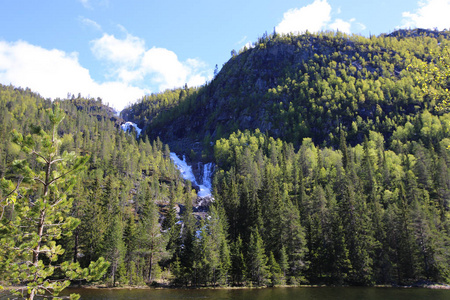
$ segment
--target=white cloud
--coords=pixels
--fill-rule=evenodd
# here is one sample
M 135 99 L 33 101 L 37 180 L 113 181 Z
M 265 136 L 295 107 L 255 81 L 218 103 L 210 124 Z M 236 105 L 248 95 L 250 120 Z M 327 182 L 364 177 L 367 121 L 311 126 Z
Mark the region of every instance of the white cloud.
M 249 40 L 247 36 L 244 36 L 241 40 L 235 43 L 236 46 L 237 44 L 240 48 L 240 50 L 241 50 L 245 49 L 243 48 L 250 49 L 254 47 L 252 41 Z
M 314 32 L 319 32 L 325 30 L 338 30 L 345 33 L 350 34 L 352 25 L 356 20 L 354 17 L 347 21 L 339 18 L 332 20 L 332 15 L 338 15 L 342 13 L 341 8 L 337 8 L 332 14 L 333 9 L 327 0 L 314 0 L 314 2 L 304 7 L 291 9 L 284 13 L 283 19 L 276 27 L 276 32 L 281 33 L 303 33 L 307 31 Z M 365 25 L 357 23 L 355 23 L 361 28 Z
M 359 29 L 359 30 L 363 31 L 367 29 L 367 26 L 364 24 L 359 22 L 355 23 L 358 25 Z
M 142 72 L 148 74 L 153 74 L 152 79 L 161 86 L 161 89 L 171 88 L 183 85 L 186 81 L 188 74 L 188 70 L 178 59 L 177 55 L 172 51 L 162 48 L 153 47 L 145 53 L 142 63 Z
M 90 27 L 96 30 L 101 31 L 102 31 L 102 27 L 96 22 L 90 19 L 83 17 L 80 16 L 79 19 L 82 24 L 88 27 Z
M 144 58 L 142 59 L 141 72 L 144 75 L 150 75 L 151 80 L 158 85 L 160 91 L 171 88 L 183 86 L 186 83 L 191 86 L 199 86 L 209 79 L 207 73 L 205 64 L 199 60 L 195 59 L 189 59 L 184 63 L 180 62 L 176 54 L 168 49 L 154 47 L 145 52 Z
M 106 62 L 110 69 L 109 75 L 126 83 L 149 82 L 156 86 L 158 91 L 162 91 L 166 89 L 180 87 L 185 84 L 198 86 L 204 83 L 211 77 L 205 63 L 197 59 L 188 59 L 184 62 L 180 61 L 174 52 L 164 48 L 153 47 L 147 51 L 143 40 L 128 33 L 124 27 L 120 26 L 121 31 L 127 34 L 124 39 L 119 39 L 112 35 L 105 34 L 100 38 L 91 42 L 91 49 L 96 57 Z
M 241 48 L 244 49 L 245 48 L 250 49 L 254 47 L 254 44 L 253 43 L 249 41 L 250 42 L 248 42 Z
M 106 7 L 109 6 L 109 0 L 79 0 L 83 6 L 87 9 L 88 9 L 92 10 L 94 5 L 97 6 L 102 6 Z M 96 3 L 93 3 L 94 2 Z
M 91 77 L 88 70 L 79 64 L 77 53 L 66 53 L 60 50 L 49 50 L 21 41 L 9 43 L 9 42 L 0 41 L 0 82 L 4 84 L 12 84 L 16 86 L 29 87 L 30 89 L 39 93 L 44 97 L 49 98 L 65 98 L 68 93 L 75 94 L 80 93 L 85 96 L 89 95 L 93 97 L 101 97 L 105 103 L 108 103 L 116 109 L 121 109 L 127 104 L 135 101 L 150 91 L 132 86 L 123 82 L 113 81 L 102 83 L 95 82 Z
M 188 77 L 187 85 L 193 87 L 197 87 L 203 85 L 206 81 L 207 79 L 211 79 L 212 77 L 205 74 L 194 74 Z
M 317 32 L 323 30 L 330 21 L 331 19 L 331 7 L 327 1 L 328 0 L 315 0 L 313 3 L 301 8 L 297 8 L 288 10 L 283 16 L 283 20 L 276 27 L 276 31 L 279 33 L 302 33 L 307 30 L 313 32 Z
M 121 109 L 129 103 L 134 101 L 151 92 L 159 92 L 164 90 L 183 86 L 187 84 L 191 86 L 199 86 L 212 78 L 212 72 L 205 63 L 198 59 L 191 58 L 181 62 L 175 53 L 167 49 L 154 47 L 147 50 L 143 40 L 129 34 L 125 30 L 125 36 L 122 40 L 112 35 L 105 34 L 100 38 L 91 42 L 91 50 L 96 58 L 100 59 L 106 66 L 104 82 L 95 81 L 90 75 L 89 70 L 80 65 L 77 52 L 69 53 L 56 49 L 50 50 L 30 44 L 24 41 L 12 42 L 0 41 L 0 84 L 12 84 L 16 86 L 28 87 L 33 90 L 48 98 L 65 98 L 68 93 L 75 94 L 80 93 L 84 96 L 100 97 L 116 109 Z
M 235 45 L 241 45 L 247 41 L 248 40 L 247 36 L 244 36 L 242 39 L 235 43 Z
M 90 2 L 89 4 L 90 0 L 79 0 L 84 7 L 90 9 L 91 7 Z
M 134 64 L 138 62 L 145 51 L 145 43 L 143 40 L 133 36 L 129 34 L 127 34 L 125 39 L 121 40 L 111 35 L 105 33 L 100 39 L 95 40 L 91 42 L 92 45 L 91 50 L 97 58 L 106 60 L 114 63 L 125 64 Z
M 207 64 L 202 61 L 198 59 L 192 59 L 190 58 L 186 60 L 186 64 L 191 68 L 195 70 L 198 70 L 207 68 Z
M 450 0 L 429 0 L 425 1 L 418 1 L 419 8 L 413 13 L 408 11 L 402 13 L 403 19 L 403 23 L 401 27 L 406 28 L 429 28 L 427 29 L 437 28 L 441 30 L 450 28 Z
M 351 23 L 353 19 L 349 21 L 351 22 L 347 22 L 341 19 L 336 19 L 333 23 L 329 25 L 329 28 L 333 30 L 338 31 L 338 30 L 345 33 L 350 34 L 351 32 Z

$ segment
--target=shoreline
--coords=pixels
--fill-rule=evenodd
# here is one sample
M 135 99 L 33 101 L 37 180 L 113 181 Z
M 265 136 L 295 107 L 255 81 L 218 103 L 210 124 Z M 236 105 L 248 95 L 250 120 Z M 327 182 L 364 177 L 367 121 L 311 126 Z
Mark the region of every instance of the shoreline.
M 431 283 L 429 284 L 399 285 L 384 285 L 362 286 L 336 285 L 287 285 L 265 286 L 256 287 L 246 286 L 235 286 L 197 287 L 175 286 L 171 285 L 151 286 L 146 285 L 136 286 L 123 286 L 109 287 L 105 285 L 71 285 L 64 290 L 69 291 L 73 289 L 112 290 L 241 290 L 245 290 L 275 288 L 323 288 L 350 287 L 355 288 L 359 287 L 364 288 L 387 288 L 410 289 L 425 289 L 446 290 L 450 290 L 450 284 L 443 284 Z M 24 286 L 3 286 L 3 288 L 0 292 L 0 297 L 5 292 L 11 289 L 27 288 Z
M 103 285 L 73 285 L 68 287 L 67 289 L 82 289 L 115 290 L 136 290 L 140 289 L 159 290 L 183 289 L 194 290 L 223 290 L 246 289 L 255 289 L 278 288 L 328 288 L 343 287 L 382 288 L 403 288 L 410 289 L 408 288 L 429 289 L 433 289 L 450 290 L 450 285 L 446 284 L 438 284 L 435 283 L 431 284 L 402 285 L 384 285 L 362 286 L 336 285 L 287 285 L 265 286 L 256 287 L 246 286 L 219 286 L 213 287 L 209 286 L 205 287 L 175 286 L 150 286 L 146 285 L 140 286 L 124 286 L 110 287 Z

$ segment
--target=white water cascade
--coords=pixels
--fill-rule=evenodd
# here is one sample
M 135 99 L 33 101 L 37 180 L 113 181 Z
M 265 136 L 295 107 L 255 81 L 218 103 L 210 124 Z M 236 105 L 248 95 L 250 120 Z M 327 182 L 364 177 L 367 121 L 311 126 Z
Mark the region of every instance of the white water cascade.
M 203 171 L 202 184 L 208 191 L 208 196 L 211 196 L 212 183 L 211 181 L 212 177 L 212 173 L 214 169 L 214 167 L 213 163 L 208 163 L 203 166 Z
M 121 128 L 126 132 L 131 131 L 131 129 L 133 126 L 136 132 L 136 137 L 138 138 L 142 130 L 142 129 L 137 126 L 138 125 L 132 122 L 127 122 L 123 124 L 122 123 Z
M 203 174 L 202 179 L 200 183 L 196 180 L 195 176 L 192 171 L 192 167 L 188 165 L 185 159 L 184 155 L 182 160 L 173 152 L 171 152 L 170 155 L 171 158 L 177 167 L 180 171 L 182 176 L 185 180 L 189 180 L 194 185 L 199 186 L 198 198 L 207 198 L 212 196 L 211 191 L 212 185 L 211 180 L 212 174 L 214 167 L 213 163 L 208 163 L 203 166 Z

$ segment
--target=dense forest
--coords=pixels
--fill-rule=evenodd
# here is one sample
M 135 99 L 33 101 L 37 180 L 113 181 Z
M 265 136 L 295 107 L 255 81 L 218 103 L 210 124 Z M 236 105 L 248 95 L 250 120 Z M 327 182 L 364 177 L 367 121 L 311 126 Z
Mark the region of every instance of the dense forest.
M 270 286 L 284 284 L 336 284 L 363 285 L 429 282 L 450 283 L 450 115 L 440 104 L 448 91 L 448 79 L 429 81 L 424 65 L 447 71 L 450 63 L 444 49 L 450 44 L 446 32 L 415 30 L 369 38 L 333 33 L 293 35 L 264 35 L 251 48 L 235 53 L 212 81 L 199 88 L 184 87 L 144 97 L 117 115 L 99 99 L 75 97 L 50 101 L 29 90 L 0 85 L 0 284 L 28 284 L 41 293 L 53 282 L 67 278 L 86 285 L 88 281 L 114 286 L 121 285 L 165 284 L 191 286 Z M 214 162 L 213 198 L 207 212 L 200 213 L 195 209 L 197 187 L 182 178 L 170 158 L 171 151 L 186 155 L 192 162 Z M 132 121 L 145 130 L 139 137 L 119 128 L 126 121 Z M 57 292 L 69 282 L 64 283 L 52 289 Z M 43 211 L 48 219 L 41 223 Z
M 393 132 L 400 126 L 404 127 L 423 110 L 433 112 L 436 102 L 435 98 L 423 94 L 416 79 L 422 72 L 413 67 L 423 62 L 433 62 L 450 44 L 447 32 L 439 32 L 415 30 L 407 34 L 402 31 L 396 34 L 368 38 L 357 35 L 349 36 L 339 32 L 325 32 L 318 34 L 288 35 L 271 34 L 262 36 L 250 49 L 243 48 L 238 55 L 232 56 L 212 81 L 196 91 L 180 89 L 143 98 L 124 110 L 122 114 L 144 128 L 151 138 L 159 137 L 173 148 L 180 146 L 180 152 L 198 142 L 207 145 L 240 129 L 258 130 L 291 143 L 298 149 L 304 137 L 311 137 L 317 145 L 337 147 L 339 142 L 339 132 L 341 128 L 348 133 L 349 144 L 361 143 L 370 130 L 382 133 L 389 146 Z M 186 139 L 189 144 L 175 142 Z M 437 85 L 432 89 L 443 89 Z M 208 153 L 207 146 L 203 150 Z
M 126 133 L 118 126 L 121 120 L 112 114 L 112 109 L 102 105 L 101 100 L 77 98 L 51 101 L 44 99 L 28 90 L 7 86 L 1 86 L 0 94 L 1 120 L 0 130 L 1 152 L 1 226 L 0 269 L 2 281 L 17 284 L 26 280 L 22 276 L 24 270 L 12 269 L 11 264 L 26 258 L 29 253 L 18 253 L 12 250 L 22 246 L 32 252 L 26 245 L 35 241 L 21 238 L 27 232 L 22 232 L 23 218 L 18 211 L 38 209 L 34 202 L 44 194 L 35 177 L 27 179 L 21 162 L 26 161 L 28 166 L 39 175 L 40 170 L 39 159 L 35 154 L 23 152 L 17 143 L 13 143 L 11 132 L 16 131 L 24 136 L 36 137 L 35 126 L 40 126 L 45 131 L 51 131 L 51 122 L 45 111 L 58 103 L 65 115 L 56 132 L 60 138 L 57 147 L 57 155 L 62 157 L 67 153 L 88 159 L 82 171 L 78 173 L 72 186 L 66 193 L 71 202 L 65 212 L 71 217 L 79 220 L 79 225 L 70 232 L 60 235 L 54 240 L 65 250 L 60 254 L 57 262 L 69 261 L 78 262 L 81 267 L 88 267 L 91 262 L 103 257 L 111 264 L 101 281 L 111 285 L 119 283 L 140 285 L 162 275 L 158 262 L 162 259 L 169 260 L 173 246 L 166 248 L 168 243 L 176 238 L 176 216 L 173 212 L 177 205 L 195 197 L 179 175 L 178 171 L 170 159 L 168 147 L 160 141 L 136 140 L 135 135 Z M 50 242 L 54 233 L 50 225 L 44 229 L 45 242 Z M 6 201 L 8 194 L 20 182 L 14 201 Z M 52 279 L 61 275 L 57 271 L 48 275 Z M 45 143 L 36 143 L 35 148 L 40 151 Z M 47 263 L 44 252 L 41 257 Z M 165 220 L 161 227 L 161 219 Z M 55 166 L 53 172 L 58 172 Z

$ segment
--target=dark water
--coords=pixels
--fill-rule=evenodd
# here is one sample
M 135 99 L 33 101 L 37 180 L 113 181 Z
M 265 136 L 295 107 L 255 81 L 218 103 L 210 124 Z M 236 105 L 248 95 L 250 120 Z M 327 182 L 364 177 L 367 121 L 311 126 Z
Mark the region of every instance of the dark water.
M 274 300 L 302 299 L 300 300 L 333 300 L 337 299 L 354 300 L 359 300 L 363 299 L 372 300 L 450 300 L 450 290 L 440 290 L 413 288 L 379 288 L 357 287 L 322 287 L 320 288 L 278 288 L 256 289 L 242 289 L 228 290 L 224 289 L 210 290 L 169 289 L 161 290 L 154 290 L 150 289 L 140 290 L 114 289 L 69 289 L 69 293 L 77 293 L 81 295 L 81 299 L 87 300 L 92 299 L 110 299 L 114 300 L 133 299 L 153 300 L 172 299 L 239 299 Z

